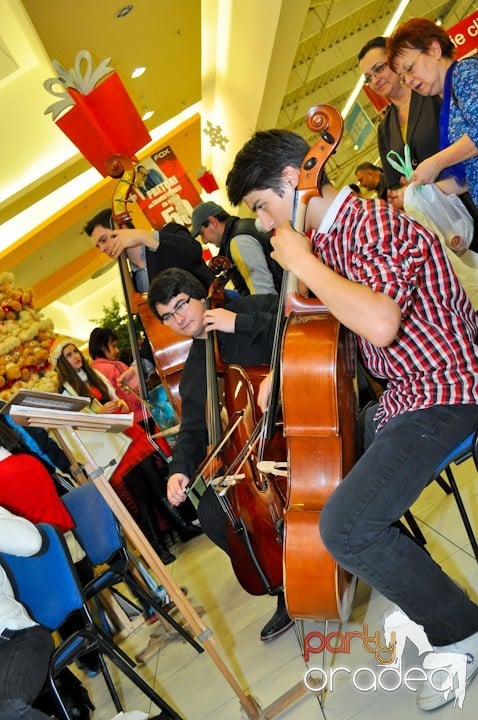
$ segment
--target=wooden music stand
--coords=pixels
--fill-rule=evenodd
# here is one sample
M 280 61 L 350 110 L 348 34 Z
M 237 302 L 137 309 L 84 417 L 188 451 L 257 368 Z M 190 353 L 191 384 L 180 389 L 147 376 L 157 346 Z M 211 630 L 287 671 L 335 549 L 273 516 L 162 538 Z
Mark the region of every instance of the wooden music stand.
M 121 500 L 108 482 L 101 468 L 99 468 L 75 431 L 83 429 L 98 431 L 119 432 L 132 425 L 133 415 L 98 415 L 69 410 L 60 410 L 56 404 L 52 410 L 45 406 L 47 401 L 30 406 L 24 401 L 21 405 L 14 404 L 15 397 L 8 407 L 11 416 L 19 425 L 48 428 L 54 432 L 55 436 L 60 428 L 68 430 L 85 459 L 85 471 L 107 503 L 122 526 L 129 540 L 140 553 L 165 588 L 190 627 L 193 634 L 202 645 L 238 698 L 243 711 L 249 720 L 271 720 L 308 692 L 304 683 L 300 681 L 266 708 L 262 709 L 256 700 L 250 695 L 246 694 L 216 649 L 215 642 L 211 630 L 207 627 L 180 588 L 171 576 L 142 531 Z M 53 394 L 56 399 L 65 397 Z M 32 391 L 30 397 L 37 395 Z

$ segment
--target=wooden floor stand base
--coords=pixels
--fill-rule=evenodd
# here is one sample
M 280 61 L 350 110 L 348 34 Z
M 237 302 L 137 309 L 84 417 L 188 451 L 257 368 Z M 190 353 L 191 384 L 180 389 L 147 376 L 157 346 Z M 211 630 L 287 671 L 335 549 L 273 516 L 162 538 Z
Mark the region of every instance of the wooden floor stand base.
M 174 630 L 171 630 L 171 627 L 163 617 L 158 617 L 158 624 L 161 628 L 153 630 L 150 634 L 150 639 L 146 647 L 135 655 L 135 659 L 138 663 L 143 664 L 149 661 L 152 657 L 158 653 L 170 642 L 177 640 L 181 640 L 186 642 L 182 636 Z M 203 606 L 194 606 L 194 610 L 200 618 L 205 614 L 205 610 Z M 180 623 L 182 628 L 189 634 L 192 635 L 192 629 L 188 624 Z
M 190 627 L 193 634 L 202 645 L 238 698 L 243 711 L 249 720 L 272 720 L 302 697 L 308 692 L 303 682 L 298 683 L 281 696 L 265 709 L 261 708 L 254 698 L 246 694 L 239 684 L 218 652 L 211 632 L 202 621 L 195 609 L 171 576 L 151 545 L 120 499 L 104 477 L 100 475 L 94 479 L 94 483 L 118 519 L 130 541 L 142 556 L 160 582 L 165 588 L 179 611 L 183 616 Z
M 288 708 L 300 700 L 308 691 L 304 683 L 305 682 L 299 682 L 278 698 L 266 708 L 263 711 L 262 717 L 266 720 L 271 720 L 279 715 Z

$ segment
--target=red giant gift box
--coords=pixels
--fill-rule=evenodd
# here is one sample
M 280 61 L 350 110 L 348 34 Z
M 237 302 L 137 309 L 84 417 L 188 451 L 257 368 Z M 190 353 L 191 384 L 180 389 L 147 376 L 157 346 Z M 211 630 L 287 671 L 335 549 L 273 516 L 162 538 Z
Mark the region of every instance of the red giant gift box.
M 97 71 L 91 72 L 91 55 L 86 51 L 81 51 L 77 57 L 75 68 L 68 73 L 56 61 L 52 62 L 61 76 L 54 80 L 66 89 L 66 94 L 52 93 L 67 99 L 67 92 L 74 104 L 64 101 L 58 104 L 58 108 L 70 106 L 64 114 L 56 118 L 54 105 L 45 112 L 52 112 L 55 123 L 75 145 L 85 158 L 105 177 L 107 176 L 106 161 L 114 155 L 124 155 L 131 158 L 151 140 L 149 133 L 117 73 L 107 66 L 107 61 L 103 61 Z M 87 59 L 86 76 L 81 76 L 80 67 L 81 61 Z M 79 90 L 88 86 L 88 81 L 95 85 L 86 93 Z M 51 80 L 44 83 L 47 89 L 51 88 Z

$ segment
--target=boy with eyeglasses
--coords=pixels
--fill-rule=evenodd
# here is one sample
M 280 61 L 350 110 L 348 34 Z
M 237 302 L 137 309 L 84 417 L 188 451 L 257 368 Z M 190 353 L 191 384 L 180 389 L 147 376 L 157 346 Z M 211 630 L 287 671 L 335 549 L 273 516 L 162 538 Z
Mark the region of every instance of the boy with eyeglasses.
M 217 331 L 220 354 L 225 363 L 246 366 L 268 365 L 271 357 L 278 304 L 278 295 L 248 295 L 226 302 L 226 306 L 206 310 L 206 296 L 203 286 L 189 273 L 176 267 L 160 273 L 151 284 L 148 296 L 149 305 L 157 318 L 177 333 L 192 338 L 193 342 L 181 376 L 180 389 L 182 409 L 179 436 L 173 448 L 168 483 L 168 499 L 175 507 L 186 500 L 185 491 L 207 453 L 208 436 L 206 422 L 207 387 L 206 382 L 206 337 L 212 330 Z M 226 553 L 230 554 L 227 538 L 226 516 L 217 499 L 215 491 L 210 486 L 201 497 L 197 511 L 202 528 L 211 540 Z M 278 596 L 276 612 L 260 632 L 261 640 L 270 640 L 291 627 L 292 621 L 286 610 L 282 591 Z

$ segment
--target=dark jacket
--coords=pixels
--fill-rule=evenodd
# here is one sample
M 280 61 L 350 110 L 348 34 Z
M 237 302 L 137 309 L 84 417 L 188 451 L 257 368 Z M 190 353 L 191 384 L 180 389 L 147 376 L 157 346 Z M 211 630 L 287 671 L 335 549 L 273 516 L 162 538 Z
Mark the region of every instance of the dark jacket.
M 407 128 L 407 142 L 410 148 L 413 167 L 437 152 L 439 148 L 439 116 L 441 104 L 441 100 L 438 96 L 430 97 L 422 96 L 412 91 Z M 387 188 L 397 188 L 400 184 L 400 173 L 392 168 L 386 157 L 388 151 L 393 150 L 403 157 L 404 153 L 404 143 L 400 130 L 396 107 L 391 104 L 378 128 L 378 144 L 382 167 L 384 171 Z
M 422 96 L 412 91 L 407 131 L 407 141 L 410 147 L 413 167 L 439 151 L 439 119 L 441 104 L 441 98 L 437 96 L 431 97 Z M 403 157 L 404 151 L 404 143 L 400 131 L 396 109 L 392 104 L 388 109 L 385 117 L 381 122 L 378 129 L 378 145 L 386 182 L 388 188 L 394 188 L 399 187 L 400 173 L 392 168 L 386 158 L 387 151 L 394 150 Z M 460 195 L 460 199 L 472 216 L 474 224 L 474 237 L 470 248 L 476 252 L 478 248 L 478 210 L 474 204 L 469 191 Z
M 266 233 L 258 231 L 256 225 L 255 220 L 248 218 L 242 219 L 236 216 L 230 216 L 225 223 L 225 229 L 222 238 L 219 250 L 219 254 L 227 258 L 232 261 L 231 251 L 230 250 L 231 240 L 238 235 L 248 235 L 254 237 L 259 243 L 262 249 L 277 292 L 280 293 L 283 270 L 279 264 L 270 257 L 272 249 L 270 241 L 272 233 Z M 248 295 L 249 291 L 246 282 L 238 270 L 235 267 L 232 272 L 232 281 L 236 290 L 242 295 Z
M 202 245 L 194 239 L 187 229 L 180 224 L 171 222 L 165 225 L 159 232 L 159 246 L 156 251 L 147 248 L 146 256 L 149 284 L 161 271 L 174 267 L 181 268 L 193 274 L 203 285 L 207 292 L 214 279 L 214 275 L 208 267 L 202 257 Z
M 183 369 L 180 384 L 180 393 L 182 405 L 181 425 L 177 441 L 173 448 L 169 474 L 180 472 L 192 478 L 198 466 L 205 457 L 208 440 L 206 422 L 206 341 L 195 338 Z M 228 364 L 234 363 L 245 366 L 268 364 L 271 356 L 277 315 L 278 299 L 277 295 L 250 295 L 237 299 L 225 307 L 239 314 L 236 320 L 236 332 L 232 334 L 218 332 L 221 359 Z

